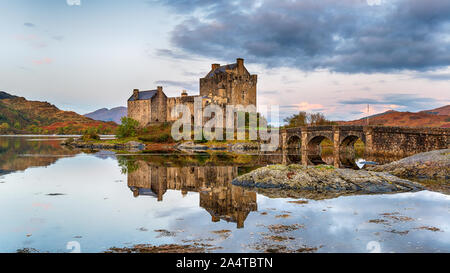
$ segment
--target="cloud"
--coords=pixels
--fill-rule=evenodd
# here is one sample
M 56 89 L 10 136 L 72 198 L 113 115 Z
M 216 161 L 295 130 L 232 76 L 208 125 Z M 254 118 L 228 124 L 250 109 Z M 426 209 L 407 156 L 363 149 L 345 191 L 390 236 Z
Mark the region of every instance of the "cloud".
M 187 53 L 215 59 L 233 59 L 240 55 L 254 63 L 262 64 L 268 67 L 292 67 L 307 71 L 322 69 L 339 72 L 358 73 L 390 72 L 408 70 L 425 71 L 450 66 L 450 0 L 414 0 L 372 1 L 350 0 L 305 0 L 301 1 L 283 0 L 250 1 L 246 0 L 224 1 L 194 0 L 178 1 L 156 1 L 172 8 L 176 12 L 187 17 L 171 31 L 171 41 L 175 47 Z
M 271 90 L 264 90 L 266 91 L 262 90 L 264 91 L 258 91 L 258 95 L 274 95 L 279 94 L 279 91 Z
M 50 58 L 46 57 L 46 58 L 35 60 L 33 60 L 33 63 L 38 65 L 49 64 L 50 64 L 54 61 Z
M 81 4 L 81 0 L 66 0 L 67 5 L 72 6 L 80 6 Z
M 440 101 L 436 99 L 432 98 L 422 97 L 415 94 L 385 94 L 378 98 L 361 98 L 346 100 L 342 100 L 338 102 L 345 105 L 368 105 L 366 104 L 375 105 L 384 105 L 390 108 L 403 108 L 406 110 L 410 109 L 416 111 L 419 109 L 427 109 L 434 105 L 440 105 Z
M 64 36 L 60 35 L 53 35 L 51 38 L 54 40 L 59 41 L 63 41 L 64 40 Z
M 279 105 L 280 111 L 280 120 L 283 120 L 287 117 L 291 116 L 293 114 L 297 114 L 301 111 L 308 112 L 324 112 L 325 108 L 323 105 L 317 104 L 311 104 L 307 102 L 304 101 L 297 104 Z
M 367 4 L 370 6 L 381 5 L 382 1 L 380 0 L 366 0 Z
M 36 35 L 32 34 L 28 35 L 16 35 L 15 38 L 16 40 L 23 41 L 29 45 L 30 46 L 36 48 L 43 48 L 47 46 L 47 42 L 46 44 L 41 38 Z
M 26 22 L 25 21 L 24 26 L 29 27 L 31 28 L 37 26 L 35 24 L 28 22 Z
M 184 53 L 185 52 L 178 52 L 173 50 L 167 49 L 157 49 L 156 48 L 155 53 L 157 56 L 167 57 L 172 59 L 185 60 L 195 60 L 195 59 L 192 55 Z
M 207 10 L 220 9 L 223 5 L 227 3 L 228 0 L 213 0 L 215 1 L 207 0 L 184 0 L 180 1 L 166 0 L 148 0 L 150 1 L 146 1 L 149 5 L 153 5 L 159 2 L 160 3 L 173 7 L 177 12 L 183 13 L 187 13 L 192 12 L 199 9 Z
M 421 78 L 433 81 L 450 81 L 450 73 L 432 73 L 426 72 L 428 73 L 421 73 L 417 75 L 414 76 L 414 78 Z
M 165 86 L 164 85 L 179 87 L 186 89 L 191 91 L 198 90 L 198 82 L 194 81 L 182 81 L 164 80 L 159 80 L 154 82 L 156 84 Z
M 307 102 L 301 102 L 299 103 L 294 105 L 298 111 L 322 111 L 324 108 L 324 106 L 320 104 L 311 104 Z

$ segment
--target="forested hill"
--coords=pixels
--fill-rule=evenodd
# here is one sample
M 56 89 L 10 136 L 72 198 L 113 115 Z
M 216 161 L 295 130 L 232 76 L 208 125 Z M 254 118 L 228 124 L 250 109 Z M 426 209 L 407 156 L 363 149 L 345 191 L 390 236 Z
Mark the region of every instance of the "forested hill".
M 106 122 L 94 120 L 71 111 L 64 111 L 59 109 L 54 105 L 47 102 L 35 101 L 30 101 L 22 97 L 15 96 L 4 92 L 0 92 L 0 133 L 25 134 L 29 133 L 38 134 L 80 134 L 89 128 L 95 128 L 99 134 L 111 134 L 115 132 L 117 124 L 113 122 Z

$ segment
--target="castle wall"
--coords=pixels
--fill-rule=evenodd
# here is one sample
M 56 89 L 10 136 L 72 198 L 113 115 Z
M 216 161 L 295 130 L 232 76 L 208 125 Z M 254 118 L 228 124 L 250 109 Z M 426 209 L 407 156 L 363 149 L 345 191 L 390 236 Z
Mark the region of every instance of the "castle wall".
M 146 126 L 151 120 L 151 106 L 151 101 L 149 100 L 137 100 L 135 101 L 128 101 L 128 117 L 133 119 L 139 122 L 140 126 Z
M 200 78 L 200 96 L 209 96 L 226 97 L 227 99 L 226 103 L 234 105 L 240 104 L 245 106 L 248 105 L 256 105 L 256 98 L 257 75 L 244 74 L 242 75 L 231 73 L 218 74 L 211 78 Z
M 151 122 L 163 122 L 167 121 L 167 96 L 163 93 L 161 88 L 161 90 L 151 99 L 151 110 L 152 108 L 151 115 Z
M 184 97 L 173 97 L 167 98 L 167 99 L 166 120 L 171 122 L 174 121 L 178 120 L 178 117 L 173 117 L 171 116 L 172 110 L 178 104 L 182 104 L 186 105 L 189 109 L 192 117 L 194 113 L 194 98 L 197 96 L 186 96 Z

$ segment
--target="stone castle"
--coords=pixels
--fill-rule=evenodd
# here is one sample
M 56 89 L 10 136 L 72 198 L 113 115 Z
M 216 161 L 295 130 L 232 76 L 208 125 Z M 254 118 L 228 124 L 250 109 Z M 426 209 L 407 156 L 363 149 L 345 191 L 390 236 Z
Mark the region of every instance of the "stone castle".
M 135 88 L 132 95 L 128 100 L 128 117 L 137 120 L 142 127 L 160 122 L 169 122 L 174 121 L 178 118 L 171 116 L 172 109 L 178 104 L 183 104 L 189 107 L 192 117 L 194 110 L 194 102 L 195 98 L 200 98 L 203 106 L 210 104 L 214 104 L 218 105 L 224 109 L 228 105 L 241 105 L 245 106 L 252 105 L 256 107 L 257 93 L 257 75 L 250 74 L 244 65 L 244 59 L 238 58 L 235 63 L 226 65 L 212 64 L 210 72 L 203 78 L 200 78 L 200 95 L 189 96 L 185 90 L 183 90 L 180 97 L 167 97 L 163 90 L 163 87 L 159 86 L 155 90 L 141 91 Z

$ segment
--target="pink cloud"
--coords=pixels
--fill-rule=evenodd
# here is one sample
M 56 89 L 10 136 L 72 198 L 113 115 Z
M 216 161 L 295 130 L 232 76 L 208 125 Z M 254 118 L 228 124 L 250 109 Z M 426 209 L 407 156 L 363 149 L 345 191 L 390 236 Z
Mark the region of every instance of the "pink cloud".
M 39 38 L 36 35 L 32 34 L 28 35 L 17 35 L 14 37 L 18 40 L 28 41 L 32 40 L 36 40 Z
M 42 48 L 47 46 L 47 44 L 41 38 L 36 35 L 32 34 L 28 34 L 30 35 L 17 35 L 16 34 L 15 39 L 19 41 L 23 41 L 29 45 L 30 46 L 36 48 Z
M 324 107 L 323 105 L 319 104 L 311 104 L 307 102 L 303 101 L 305 102 L 300 102 L 299 104 L 295 104 L 295 105 L 299 111 L 308 111 L 312 110 L 323 109 Z
M 52 204 L 42 203 L 33 203 L 32 206 L 35 207 L 42 208 L 46 210 L 50 209 L 52 206 Z
M 42 59 L 37 60 L 33 60 L 33 63 L 39 65 L 46 64 L 50 64 L 54 61 L 50 58 L 47 57 Z

